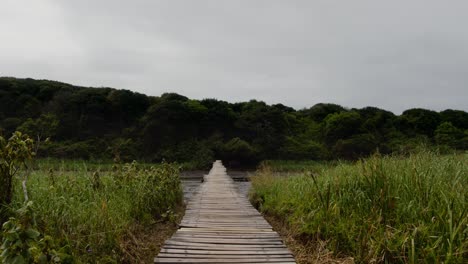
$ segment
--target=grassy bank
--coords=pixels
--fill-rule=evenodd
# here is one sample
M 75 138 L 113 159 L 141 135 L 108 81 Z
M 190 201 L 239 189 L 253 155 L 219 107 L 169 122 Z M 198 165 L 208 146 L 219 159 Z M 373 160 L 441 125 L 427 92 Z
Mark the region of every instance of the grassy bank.
M 370 262 L 437 263 L 462 263 L 468 261 L 468 158 L 466 154 L 441 156 L 431 152 L 423 152 L 405 157 L 382 157 L 377 155 L 354 164 L 339 164 L 335 166 L 314 166 L 307 172 L 288 177 L 279 177 L 267 166 L 262 168 L 252 180 L 253 184 L 251 199 L 262 211 L 286 222 L 296 239 L 302 241 L 314 241 L 321 245 L 325 242 L 327 248 L 333 252 L 335 256 L 351 256 L 358 262 L 366 263 Z
M 325 161 L 305 160 L 301 161 L 287 160 L 266 160 L 261 163 L 259 167 L 267 168 L 272 171 L 276 172 L 291 173 L 305 172 L 316 171 L 336 166 L 340 162 L 334 161 Z
M 101 171 L 112 171 L 116 169 L 116 163 L 111 160 L 94 160 L 72 159 L 41 158 L 36 160 L 32 169 L 36 170 L 49 171 L 51 170 L 56 171 L 88 171 L 93 172 L 98 170 Z M 206 167 L 201 167 L 196 164 L 192 162 L 184 162 L 182 163 L 172 163 L 176 166 L 182 171 L 187 171 L 201 169 L 206 169 Z M 138 162 L 138 168 L 143 169 L 148 169 L 160 166 L 162 164 L 160 163 Z
M 72 262 L 89 263 L 143 262 L 147 254 L 153 254 L 144 241 L 158 239 L 145 236 L 162 224 L 167 225 L 176 221 L 177 215 L 177 206 L 181 207 L 182 197 L 178 166 L 167 164 L 161 164 L 157 166 L 140 166 L 135 163 L 115 166 L 104 166 L 104 170 L 100 170 L 99 164 L 89 164 L 82 162 L 68 162 L 61 164 L 54 161 L 48 164 L 43 161 L 38 164 L 40 169 L 31 171 L 27 184 L 29 197 L 33 203 L 31 207 L 35 217 L 34 228 L 41 233 L 40 238 L 49 237 L 56 251 L 71 256 Z M 21 184 L 17 177 L 15 184 L 15 191 L 12 206 L 13 211 L 23 206 L 24 199 Z M 20 223 L 26 217 L 17 215 Z

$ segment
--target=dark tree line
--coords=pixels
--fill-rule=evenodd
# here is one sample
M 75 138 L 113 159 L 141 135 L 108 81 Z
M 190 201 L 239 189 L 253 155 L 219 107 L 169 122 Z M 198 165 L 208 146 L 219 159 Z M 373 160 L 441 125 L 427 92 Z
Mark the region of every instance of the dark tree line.
M 433 146 L 438 145 L 445 149 L 468 150 L 468 113 L 458 110 L 447 110 L 439 112 L 418 108 L 406 110 L 399 116 L 379 108 L 367 107 L 360 109 L 349 109 L 333 104 L 317 104 L 307 109 L 297 110 L 280 104 L 270 105 L 255 100 L 239 103 L 230 103 L 213 99 L 193 100 L 181 95 L 169 93 L 153 97 L 125 90 L 80 87 L 53 81 L 1 77 L 0 82 L 0 133 L 7 137 L 16 130 L 26 132 L 41 142 L 53 139 L 46 144 L 38 145 L 40 155 L 64 158 L 109 159 L 159 161 L 163 159 L 168 161 L 191 162 L 198 166 L 206 165 L 214 159 L 221 159 L 240 164 L 253 164 L 264 159 L 356 159 L 370 154 L 378 150 L 382 153 L 410 151 L 422 143 Z

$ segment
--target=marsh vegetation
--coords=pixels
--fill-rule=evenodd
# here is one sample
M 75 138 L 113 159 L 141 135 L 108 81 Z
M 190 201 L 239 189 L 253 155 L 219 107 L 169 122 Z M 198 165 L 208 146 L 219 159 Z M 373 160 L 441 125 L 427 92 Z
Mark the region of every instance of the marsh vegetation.
M 2 234 L 1 261 L 8 263 L 127 263 L 146 262 L 155 255 L 157 248 L 157 241 L 162 239 L 161 234 L 155 233 L 163 225 L 162 235 L 168 236 L 175 227 L 176 222 L 182 212 L 182 190 L 179 177 L 179 166 L 167 163 L 140 165 L 136 162 L 124 164 L 88 164 L 84 162 L 61 162 L 39 161 L 27 169 L 18 165 L 18 175 L 12 178 L 12 190 L 11 201 L 2 207 L 4 214 L 9 216 L 9 220 L 4 223 Z M 26 202 L 24 194 L 25 188 L 20 182 L 27 173 L 26 189 L 28 194 Z M 149 237 L 145 232 L 154 236 Z
M 335 257 L 349 256 L 359 263 L 383 262 L 412 263 L 466 263 L 468 256 L 468 154 L 440 155 L 431 151 L 421 151 L 407 156 L 382 156 L 378 154 L 355 163 L 338 162 L 334 165 L 315 163 L 307 165 L 302 172 L 296 172 L 287 177 L 278 175 L 275 171 L 276 167 L 283 171 L 285 167 L 298 168 L 287 162 L 270 162 L 263 166 L 252 179 L 251 200 L 261 211 L 286 223 L 291 234 L 298 241 L 319 248 L 319 244 L 325 244 Z

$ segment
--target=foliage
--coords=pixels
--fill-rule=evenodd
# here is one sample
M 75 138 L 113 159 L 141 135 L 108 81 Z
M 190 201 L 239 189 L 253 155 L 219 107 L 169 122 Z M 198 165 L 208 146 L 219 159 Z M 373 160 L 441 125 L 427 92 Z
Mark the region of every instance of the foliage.
M 55 241 L 49 236 L 43 236 L 37 229 L 32 202 L 27 202 L 25 205 L 16 211 L 16 217 L 10 217 L 9 221 L 4 223 L 2 233 L 3 241 L 0 249 L 1 251 L 0 261 L 3 263 L 14 263 L 18 264 L 25 263 L 73 263 L 73 259 L 70 254 L 70 249 L 66 246 L 59 248 L 55 245 Z
M 44 138 L 47 142 L 49 138 L 55 135 L 59 122 L 54 114 L 48 114 L 44 114 L 40 116 L 40 117 L 36 119 L 28 118 L 22 125 L 18 127 L 18 130 L 26 134 L 30 135 L 34 135 L 36 139 L 36 145 L 35 150 L 36 154 L 41 142 Z
M 413 149 L 422 141 L 428 145 L 438 144 L 458 150 L 468 150 L 468 112 L 450 109 L 439 112 L 419 108 L 409 109 L 399 115 L 374 107 L 366 107 L 358 109 L 348 109 L 336 104 L 319 103 L 307 108 L 298 110 L 279 104 L 271 105 L 255 100 L 237 103 L 230 103 L 214 99 L 193 100 L 175 93 L 167 93 L 157 97 L 148 96 L 126 90 L 80 87 L 54 81 L 10 78 L 1 77 L 0 82 L 0 134 L 8 137 L 16 130 L 24 131 L 37 138 L 36 152 L 43 157 L 96 160 L 117 158 L 122 161 L 140 160 L 148 162 L 175 161 L 203 168 L 214 159 L 222 159 L 228 164 L 250 161 L 247 165 L 254 165 L 258 161 L 266 159 L 357 159 L 365 157 L 378 150 L 385 154 Z M 230 146 L 239 139 L 247 144 L 246 152 Z M 51 135 L 55 141 L 48 144 L 38 144 Z M 447 125 L 440 126 L 449 121 L 454 128 L 447 132 Z M 256 159 L 252 160 L 245 158 L 253 153 Z
M 355 135 L 348 139 L 339 139 L 335 144 L 333 148 L 333 152 L 336 153 L 340 157 L 353 160 L 357 159 L 360 157 L 367 156 L 378 149 L 375 137 L 371 134 L 359 134 Z
M 288 177 L 275 176 L 270 167 L 264 167 L 252 178 L 253 188 L 251 199 L 263 212 L 274 215 L 290 224 L 292 230 L 296 230 L 296 236 L 312 241 L 321 240 L 326 241 L 328 249 L 339 255 L 353 256 L 357 262 L 364 263 L 464 263 L 468 257 L 468 215 L 467 200 L 468 172 L 467 168 L 468 158 L 467 154 L 442 156 L 430 151 L 423 151 L 404 158 L 400 156 L 384 157 L 378 154 L 354 164 L 342 163 L 332 167 L 316 165 L 305 167 L 309 171 Z
M 325 146 L 314 140 L 298 138 L 299 137 L 287 137 L 286 141 L 283 147 L 280 155 L 282 158 L 294 160 L 305 160 L 309 159 L 318 160 L 323 160 L 327 158 L 328 154 Z
M 233 138 L 225 144 L 223 148 L 224 156 L 223 158 L 227 160 L 235 160 L 241 162 L 247 163 L 252 161 L 256 159 L 255 154 L 256 156 L 256 150 L 247 142 L 239 138 Z
M 341 106 L 334 104 L 329 104 L 319 103 L 310 108 L 305 110 L 306 115 L 310 117 L 312 119 L 317 122 L 320 122 L 325 119 L 328 115 L 343 112 L 347 110 Z
M 405 130 L 411 134 L 420 134 L 428 136 L 433 136 L 434 131 L 440 123 L 441 119 L 440 115 L 437 112 L 429 110 L 416 108 L 404 111 L 400 118 L 400 123 L 401 129 Z
M 0 222 L 6 219 L 6 211 L 5 206 L 8 206 L 12 202 L 13 182 L 13 178 L 25 163 L 27 160 L 31 159 L 34 154 L 32 150 L 33 146 L 33 141 L 26 135 L 24 135 L 20 132 L 16 132 L 7 140 L 0 136 Z
M 451 147 L 456 148 L 461 145 L 459 141 L 462 139 L 463 135 L 463 131 L 460 129 L 452 125 L 453 124 L 449 122 L 445 122 L 441 124 L 440 124 L 435 131 L 435 140 L 438 144 L 442 145 L 446 145 Z
M 359 132 L 359 129 L 361 125 L 361 118 L 359 113 L 355 112 L 341 112 L 337 113 L 331 114 L 326 117 L 324 121 L 324 131 L 327 142 L 335 142 L 338 140 L 346 138 Z

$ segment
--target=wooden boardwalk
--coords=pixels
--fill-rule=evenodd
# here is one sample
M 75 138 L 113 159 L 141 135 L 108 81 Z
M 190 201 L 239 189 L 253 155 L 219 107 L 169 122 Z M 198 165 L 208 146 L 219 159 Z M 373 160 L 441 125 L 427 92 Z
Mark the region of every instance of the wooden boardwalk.
M 239 194 L 233 181 L 226 173 L 226 169 L 220 161 L 215 161 L 209 175 L 205 175 L 205 180 L 200 189 L 188 202 L 186 212 L 179 229 L 172 237 L 165 242 L 159 254 L 155 259 L 155 263 L 295 263 L 293 256 L 283 243 L 279 236 L 265 220 L 257 210 L 251 206 L 247 198 Z

